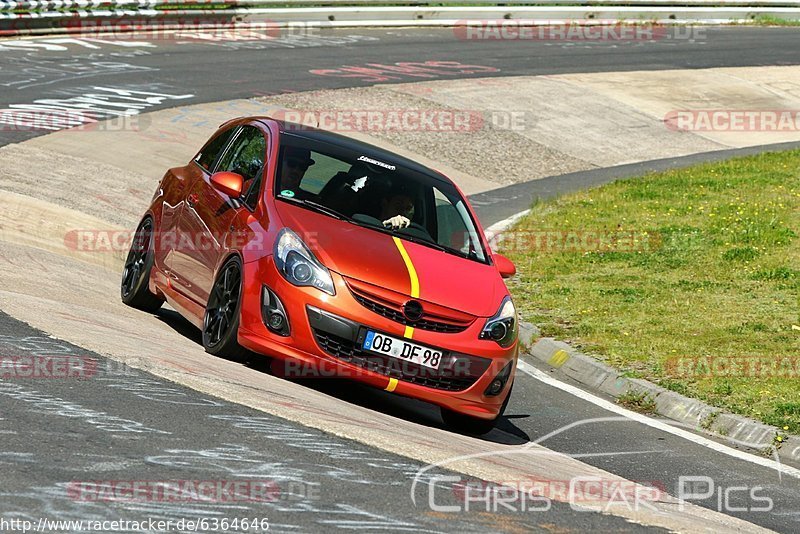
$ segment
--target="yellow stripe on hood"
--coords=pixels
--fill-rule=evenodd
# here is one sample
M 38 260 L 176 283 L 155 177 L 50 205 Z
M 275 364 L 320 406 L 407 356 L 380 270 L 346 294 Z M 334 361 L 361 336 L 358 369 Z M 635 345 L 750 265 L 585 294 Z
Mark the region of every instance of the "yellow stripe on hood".
M 411 285 L 410 296 L 413 298 L 419 298 L 420 294 L 419 281 L 417 273 L 412 261 L 401 240 L 393 235 L 393 240 L 401 255 L 408 271 Z M 411 339 L 413 336 L 414 328 L 410 326 L 405 326 L 404 337 Z

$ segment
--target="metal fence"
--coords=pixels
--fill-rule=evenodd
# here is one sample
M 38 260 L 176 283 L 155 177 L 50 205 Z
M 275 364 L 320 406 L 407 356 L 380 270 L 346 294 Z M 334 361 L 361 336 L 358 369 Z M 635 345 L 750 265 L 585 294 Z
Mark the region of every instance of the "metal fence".
M 404 1 L 392 0 L 24 0 L 20 1 L 0 0 L 0 12 L 34 12 L 58 10 L 127 9 L 125 10 L 146 8 L 159 9 L 196 8 L 212 5 L 224 6 L 293 8 L 325 10 L 330 7 L 418 7 L 441 8 L 462 7 L 467 3 L 474 7 L 498 7 L 511 8 L 541 6 L 587 6 L 591 7 L 612 6 L 650 6 L 684 7 L 693 6 L 728 7 L 736 6 L 745 7 L 800 7 L 800 1 L 796 0 L 605 0 L 543 0 L 538 2 L 530 0 L 507 0 L 500 2 L 493 0 L 471 0 L 467 2 L 411 0 Z
M 544 0 L 534 5 L 531 1 L 507 0 L 500 2 L 469 0 L 469 6 L 463 3 L 383 0 L 63 0 L 0 0 L 0 35 L 85 32 L 89 26 L 96 29 L 102 26 L 118 31 L 147 29 L 150 25 L 200 26 L 234 22 L 240 25 L 267 23 L 280 26 L 306 22 L 323 24 L 333 27 L 398 26 L 463 26 L 467 21 L 486 20 L 529 21 L 533 24 L 557 21 L 583 21 L 590 24 L 651 21 L 662 23 L 709 23 L 744 22 L 756 20 L 800 20 L 800 0 L 556 0 Z

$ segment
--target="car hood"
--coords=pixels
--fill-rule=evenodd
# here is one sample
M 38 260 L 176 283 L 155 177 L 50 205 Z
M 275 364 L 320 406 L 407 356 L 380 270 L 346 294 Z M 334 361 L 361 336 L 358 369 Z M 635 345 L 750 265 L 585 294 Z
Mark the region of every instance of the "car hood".
M 298 234 L 315 255 L 325 266 L 343 276 L 409 296 L 411 292 L 411 279 L 408 267 L 393 236 L 363 227 L 284 202 L 278 201 L 276 205 L 281 222 Z M 486 317 L 496 314 L 507 289 L 495 267 L 466 259 L 400 238 L 399 242 L 407 253 L 419 282 L 419 300 L 477 316 Z

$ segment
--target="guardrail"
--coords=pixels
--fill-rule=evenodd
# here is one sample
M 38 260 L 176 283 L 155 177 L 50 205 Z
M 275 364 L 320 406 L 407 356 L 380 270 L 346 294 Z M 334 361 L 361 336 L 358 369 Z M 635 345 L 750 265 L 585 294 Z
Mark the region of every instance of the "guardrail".
M 18 1 L 0 0 L 0 11 L 58 9 L 120 8 L 149 7 L 167 9 L 174 6 L 198 6 L 213 5 L 248 6 L 272 6 L 285 8 L 300 7 L 322 9 L 329 7 L 342 7 L 357 6 L 361 7 L 380 6 L 409 7 L 462 7 L 466 5 L 503 7 L 508 6 L 577 5 L 590 6 L 624 5 L 629 6 L 712 6 L 716 7 L 735 6 L 782 6 L 791 7 L 800 5 L 797 0 L 610 0 L 546 0 L 538 2 L 531 0 L 507 0 L 500 2 L 496 0 L 445 1 L 419 0 L 361 0 L 24 0 Z
M 198 28 L 226 23 L 241 27 L 266 23 L 274 27 L 303 23 L 319 23 L 333 27 L 396 26 L 464 26 L 468 21 L 491 20 L 525 21 L 530 24 L 544 24 L 559 21 L 582 21 L 588 24 L 608 24 L 622 22 L 695 23 L 742 23 L 762 18 L 766 20 L 800 20 L 800 0 L 595 0 L 545 0 L 546 5 L 518 0 L 506 0 L 501 3 L 482 0 L 469 0 L 469 6 L 452 2 L 435 2 L 383 0 L 71 0 L 0 0 L 0 35 L 9 35 L 98 31 L 102 26 L 111 31 L 146 30 L 153 25 L 165 30 L 167 26 Z

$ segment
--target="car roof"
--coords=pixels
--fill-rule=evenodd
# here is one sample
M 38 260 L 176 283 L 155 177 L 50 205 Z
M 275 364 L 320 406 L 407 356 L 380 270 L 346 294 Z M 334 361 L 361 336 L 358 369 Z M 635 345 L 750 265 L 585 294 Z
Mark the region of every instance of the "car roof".
M 272 121 L 278 125 L 281 135 L 293 136 L 302 139 L 335 145 L 344 149 L 356 152 L 362 152 L 366 155 L 393 163 L 410 170 L 421 173 L 449 184 L 454 184 L 451 180 L 440 172 L 423 165 L 415 161 L 380 147 L 336 133 L 301 124 L 265 116 L 251 118 L 251 120 Z

